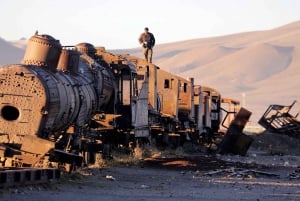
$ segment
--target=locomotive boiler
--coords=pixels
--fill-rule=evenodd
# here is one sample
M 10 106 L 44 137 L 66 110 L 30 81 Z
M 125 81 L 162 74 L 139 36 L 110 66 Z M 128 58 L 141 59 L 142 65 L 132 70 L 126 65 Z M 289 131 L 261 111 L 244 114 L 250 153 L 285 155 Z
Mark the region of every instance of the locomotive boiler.
M 1 100 L 1 118 L 0 122 L 1 136 L 0 134 L 2 153 L 1 157 L 4 164 L 9 165 L 29 165 L 38 163 L 49 151 L 54 150 L 61 145 L 62 150 L 67 151 L 66 143 L 61 141 L 76 141 L 79 136 L 82 137 L 84 128 L 89 124 L 93 116 L 97 113 L 110 113 L 114 114 L 117 90 L 116 82 L 111 70 L 100 65 L 87 55 L 94 54 L 88 44 L 79 44 L 73 48 L 60 46 L 59 41 L 48 35 L 34 35 L 29 41 L 22 64 L 11 65 L 5 66 L 0 69 L 1 82 L 0 86 Z M 7 161 L 7 156 L 13 155 L 12 161 Z M 73 135 L 64 135 L 69 132 Z
M 0 166 L 45 166 L 50 162 L 69 163 L 74 164 L 89 163 L 95 153 L 109 154 L 112 145 L 120 145 L 129 146 L 129 142 L 141 141 L 164 146 L 171 142 L 176 146 L 187 141 L 198 143 L 202 134 L 208 129 L 214 132 L 218 131 L 222 121 L 221 96 L 219 92 L 212 88 L 194 84 L 194 78 L 186 79 L 163 70 L 157 66 L 139 58 L 129 55 L 119 55 L 108 52 L 102 47 L 97 48 L 88 43 L 83 43 L 73 46 L 62 46 L 59 41 L 48 35 L 36 34 L 29 39 L 26 51 L 21 64 L 13 64 L 0 67 Z M 238 110 L 239 103 L 234 101 L 234 112 Z

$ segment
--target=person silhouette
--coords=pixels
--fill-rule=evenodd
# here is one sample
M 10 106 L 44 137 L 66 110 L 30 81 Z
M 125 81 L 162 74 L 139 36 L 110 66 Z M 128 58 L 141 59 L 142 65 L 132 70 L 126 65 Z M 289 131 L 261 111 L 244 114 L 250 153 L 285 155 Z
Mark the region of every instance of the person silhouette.
M 154 35 L 150 32 L 148 27 L 146 27 L 145 26 L 144 31 L 140 36 L 139 39 L 139 43 L 141 44 L 143 49 L 143 53 L 147 62 L 152 63 L 153 48 L 155 44 L 155 39 Z

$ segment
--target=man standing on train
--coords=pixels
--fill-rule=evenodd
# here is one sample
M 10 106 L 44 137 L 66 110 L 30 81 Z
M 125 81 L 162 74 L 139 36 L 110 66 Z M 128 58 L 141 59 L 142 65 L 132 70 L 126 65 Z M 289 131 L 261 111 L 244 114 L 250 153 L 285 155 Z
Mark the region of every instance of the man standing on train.
M 143 53 L 147 62 L 152 63 L 153 48 L 155 44 L 155 39 L 154 35 L 150 32 L 149 31 L 148 27 L 146 27 L 145 26 L 144 31 L 140 36 L 139 39 L 139 43 L 141 44 L 143 49 Z

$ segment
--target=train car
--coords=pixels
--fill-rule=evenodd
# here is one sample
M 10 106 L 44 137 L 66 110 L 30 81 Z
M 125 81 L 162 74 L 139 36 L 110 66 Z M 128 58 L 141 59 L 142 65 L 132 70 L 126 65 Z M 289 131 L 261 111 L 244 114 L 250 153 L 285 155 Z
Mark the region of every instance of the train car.
M 3 66 L 0 71 L 0 166 L 47 166 L 50 162 L 74 164 L 89 163 L 95 159 L 95 154 L 110 155 L 111 147 L 121 145 L 127 147 L 138 142 L 153 143 L 158 146 L 181 145 L 186 141 L 197 143 L 206 129 L 216 133 L 222 121 L 222 99 L 220 93 L 212 88 L 194 84 L 194 78 L 186 79 L 163 70 L 157 66 L 142 59 L 129 55 L 119 55 L 108 52 L 102 47 L 97 48 L 88 43 L 80 43 L 74 46 L 62 46 L 59 41 L 48 35 L 42 35 L 36 34 L 30 38 L 22 63 Z
M 193 87 L 190 81 L 170 73 L 161 69 L 157 66 L 147 62 L 143 59 L 138 58 L 131 55 L 119 55 L 122 57 L 132 62 L 136 66 L 137 74 L 138 90 L 137 103 L 138 109 L 135 111 L 137 119 L 133 119 L 135 138 L 141 138 L 145 139 L 150 138 L 155 140 L 156 144 L 169 144 L 169 137 L 178 138 L 184 137 L 192 130 L 190 124 L 194 125 L 193 112 Z M 112 57 L 108 58 L 108 54 L 102 51 L 103 58 L 106 57 L 108 62 L 112 62 Z
M 130 55 L 126 54 L 118 56 L 128 60 L 136 66 L 139 94 L 149 94 L 136 99 L 140 106 L 136 112 L 139 119 L 132 119 L 135 124 L 135 138 L 142 137 L 146 138 L 150 136 L 161 144 L 169 144 L 172 138 L 178 138 L 175 142 L 180 143 L 189 140 L 195 143 L 199 142 L 199 138 L 203 138 L 203 133 L 211 138 L 218 132 L 223 120 L 231 118 L 238 110 L 239 102 L 228 102 L 230 99 L 226 99 L 228 103 L 225 107 L 229 109 L 222 108 L 223 99 L 217 90 L 207 86 L 194 85 L 194 78 L 186 79 L 165 71 L 153 64 L 149 63 L 143 59 Z M 115 63 L 112 58 L 112 54 L 108 53 L 103 50 L 100 54 L 105 55 L 107 61 Z M 225 113 L 225 119 L 223 119 L 223 113 Z M 146 93 L 141 93 L 143 89 Z M 233 109 L 230 105 L 234 105 Z

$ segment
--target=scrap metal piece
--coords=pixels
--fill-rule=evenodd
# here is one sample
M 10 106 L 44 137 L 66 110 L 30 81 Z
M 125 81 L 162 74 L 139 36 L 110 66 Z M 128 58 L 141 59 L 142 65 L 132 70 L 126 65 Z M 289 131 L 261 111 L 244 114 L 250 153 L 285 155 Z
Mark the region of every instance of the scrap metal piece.
M 262 126 L 267 130 L 271 132 L 285 134 L 294 137 L 300 138 L 300 121 L 298 118 L 300 110 L 294 116 L 290 113 L 293 106 L 295 106 L 296 101 L 294 101 L 291 105 L 287 106 L 277 105 L 270 105 L 258 122 L 261 126 Z
M 225 136 L 221 142 L 219 146 L 219 153 L 224 154 L 229 153 L 241 155 L 243 156 L 246 155 L 248 149 L 253 141 L 253 140 L 254 139 L 249 136 L 242 133 L 242 132 L 250 117 L 252 113 L 244 108 L 242 106 L 241 108 L 235 117 L 235 118 L 231 123 L 227 131 Z

